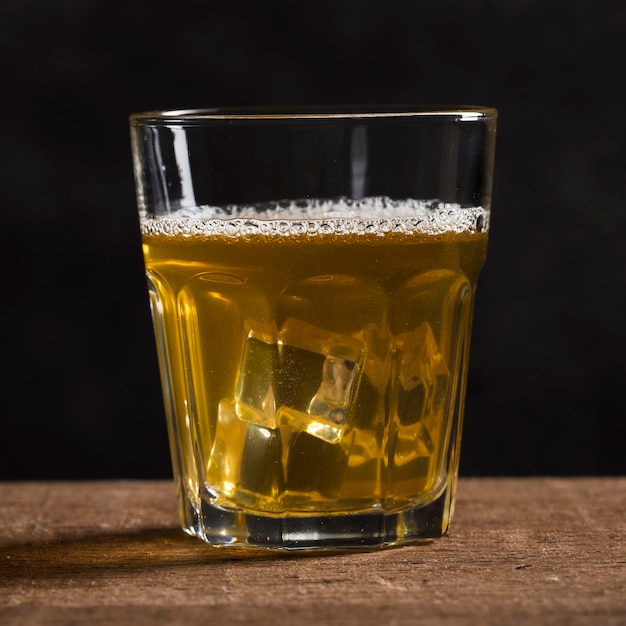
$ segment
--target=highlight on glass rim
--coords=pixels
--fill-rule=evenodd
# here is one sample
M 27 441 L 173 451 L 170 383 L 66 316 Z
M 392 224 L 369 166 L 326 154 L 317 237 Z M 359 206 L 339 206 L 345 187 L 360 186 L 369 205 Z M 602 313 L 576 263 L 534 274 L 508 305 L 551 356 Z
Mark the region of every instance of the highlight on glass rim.
M 130 124 L 142 242 L 182 525 L 186 532 L 213 545 L 265 547 L 271 549 L 368 549 L 426 541 L 446 534 L 454 509 L 475 290 L 487 250 L 497 112 L 489 107 L 354 107 L 329 109 L 209 109 L 151 112 L 131 116 Z

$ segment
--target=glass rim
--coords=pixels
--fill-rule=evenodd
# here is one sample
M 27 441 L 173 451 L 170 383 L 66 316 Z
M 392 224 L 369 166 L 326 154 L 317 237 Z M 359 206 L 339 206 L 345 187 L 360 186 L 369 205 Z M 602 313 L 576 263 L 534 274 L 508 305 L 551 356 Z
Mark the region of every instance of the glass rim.
M 495 107 L 476 105 L 366 105 L 281 106 L 219 107 L 153 110 L 134 113 L 129 116 L 131 125 L 153 125 L 192 124 L 213 121 L 228 121 L 245 120 L 249 121 L 272 120 L 276 121 L 299 120 L 334 120 L 412 118 L 431 118 L 451 117 L 459 121 L 478 121 L 498 118 Z

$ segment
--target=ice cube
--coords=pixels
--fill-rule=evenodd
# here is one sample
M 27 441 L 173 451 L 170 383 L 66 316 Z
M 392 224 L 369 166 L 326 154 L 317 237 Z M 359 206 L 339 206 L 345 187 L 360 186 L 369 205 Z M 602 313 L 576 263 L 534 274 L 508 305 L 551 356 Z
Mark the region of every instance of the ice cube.
M 210 491 L 222 497 L 233 499 L 241 505 L 265 508 L 275 506 L 271 505 L 283 490 L 284 484 L 281 456 L 280 432 L 276 429 L 271 429 L 248 422 L 237 417 L 234 405 L 231 401 L 223 400 L 219 404 L 215 439 L 208 465 L 206 476 L 207 485 Z
M 344 473 L 341 487 L 340 496 L 343 501 L 350 502 L 355 506 L 359 504 L 370 505 L 376 502 L 380 494 L 380 479 L 381 435 L 373 430 L 356 428 L 354 432 L 354 437 L 349 451 L 348 462 Z
M 390 460 L 389 475 L 388 496 L 395 499 L 400 497 L 417 497 L 423 494 L 433 481 L 435 464 L 433 459 L 434 445 L 427 430 L 421 422 L 407 426 L 399 426 L 396 430 L 392 430 L 390 437 L 390 447 L 394 450 Z
M 244 344 L 238 376 L 235 395 L 235 408 L 237 416 L 241 419 L 270 428 L 276 428 L 276 405 L 274 387 L 278 356 L 278 349 L 275 330 L 269 326 L 264 328 L 252 322 L 247 322 L 249 330 Z
M 352 397 L 358 384 L 363 361 L 364 345 L 360 339 L 324 330 L 301 320 L 290 318 L 283 325 L 279 333 L 279 359 L 276 384 L 276 399 L 278 407 L 278 421 L 280 425 L 303 431 L 330 443 L 336 443 L 341 439 L 349 423 Z
M 453 354 L 457 346 L 459 326 L 465 324 L 471 292 L 471 288 L 467 275 L 456 270 L 442 268 L 415 275 L 406 281 L 398 290 L 393 299 L 390 316 L 392 333 L 397 335 L 415 328 L 423 322 L 429 323 L 439 350 L 448 364 L 454 360 Z
M 283 442 L 287 439 L 286 434 L 290 435 L 286 454 L 285 475 L 285 494 L 282 501 L 288 506 L 296 506 L 305 508 L 316 503 L 320 496 L 324 498 L 336 498 L 340 490 L 348 458 L 345 442 L 332 444 L 327 441 L 303 431 L 292 431 L 288 428 L 282 427 Z
M 448 400 L 450 393 L 450 374 L 446 363 L 439 349 L 430 324 L 423 322 L 413 330 L 400 334 L 394 341 L 396 379 L 394 383 L 392 397 L 392 421 L 390 425 L 389 449 L 389 490 L 395 496 L 415 497 L 430 484 L 439 466 L 440 454 L 447 431 Z
M 450 374 L 446 363 L 439 350 L 430 324 L 424 322 L 415 329 L 402 334 L 396 338 L 396 357 L 399 362 L 397 404 L 397 414 L 401 424 L 410 424 L 422 419 L 426 416 L 438 414 L 443 409 L 448 395 Z

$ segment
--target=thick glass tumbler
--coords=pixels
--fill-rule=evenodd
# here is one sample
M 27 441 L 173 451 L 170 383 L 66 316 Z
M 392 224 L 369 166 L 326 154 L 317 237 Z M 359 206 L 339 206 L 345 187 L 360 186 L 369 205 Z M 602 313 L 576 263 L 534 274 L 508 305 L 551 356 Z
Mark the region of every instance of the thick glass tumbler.
M 474 293 L 487 248 L 497 111 L 482 107 L 362 108 L 350 110 L 193 110 L 150 112 L 131 116 L 132 145 L 144 256 L 182 521 L 185 531 L 215 545 L 259 546 L 276 549 L 373 548 L 440 537 L 447 531 L 454 507 Z

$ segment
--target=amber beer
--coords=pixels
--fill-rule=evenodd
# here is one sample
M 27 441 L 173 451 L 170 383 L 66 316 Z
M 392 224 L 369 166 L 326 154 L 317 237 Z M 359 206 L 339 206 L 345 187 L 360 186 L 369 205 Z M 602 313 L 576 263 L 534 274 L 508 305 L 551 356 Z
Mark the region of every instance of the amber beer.
M 202 535 L 211 522 L 197 520 L 207 510 L 274 518 L 373 513 L 387 516 L 434 502 L 455 482 L 448 473 L 456 473 L 474 291 L 487 248 L 488 213 L 479 208 L 391 201 L 367 218 L 367 201 L 360 202 L 358 220 L 348 211 L 337 217 L 311 202 L 299 219 L 281 219 L 268 210 L 230 212 L 236 216 L 225 220 L 197 209 L 185 217 L 142 217 L 145 262 L 170 424 L 174 464 L 191 510 L 182 512 L 190 532 Z

